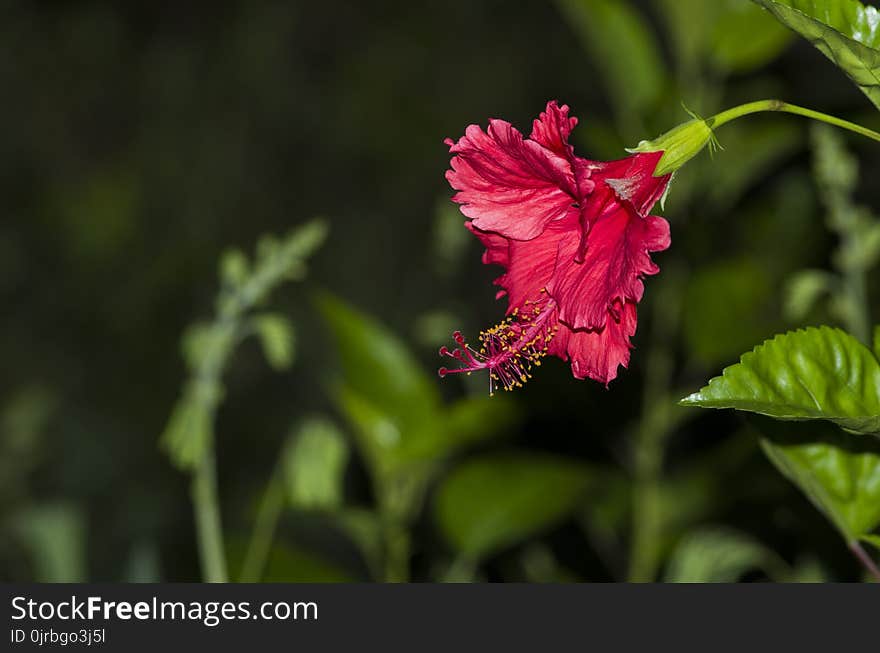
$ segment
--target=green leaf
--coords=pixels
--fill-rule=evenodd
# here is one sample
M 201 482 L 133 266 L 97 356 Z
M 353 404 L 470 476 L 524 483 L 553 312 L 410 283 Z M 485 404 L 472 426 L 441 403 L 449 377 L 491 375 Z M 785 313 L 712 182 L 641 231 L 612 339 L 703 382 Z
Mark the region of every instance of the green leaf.
M 273 369 L 280 370 L 288 369 L 293 364 L 295 339 L 293 327 L 285 316 L 273 313 L 266 313 L 252 317 L 252 323 L 261 344 L 267 361 Z
M 445 536 L 461 555 L 473 560 L 481 559 L 498 550 L 526 539 L 560 520 L 577 507 L 586 489 L 590 477 L 587 468 L 565 459 L 545 455 L 520 453 L 501 456 L 486 456 L 469 459 L 450 473 L 438 490 L 435 507 L 437 520 Z
M 84 513 L 77 505 L 65 502 L 39 505 L 29 508 L 17 515 L 13 522 L 13 527 L 29 551 L 33 566 L 33 580 L 38 582 L 57 583 L 77 583 L 86 581 L 86 522 Z
M 787 420 L 826 419 L 854 432 L 880 434 L 880 363 L 870 350 L 842 330 L 828 327 L 819 327 L 800 330 L 777 336 L 743 355 L 739 363 L 725 369 L 722 376 L 712 379 L 708 386 L 682 400 L 680 404 L 710 408 L 733 408 Z
M 373 579 L 382 579 L 384 574 L 383 563 L 383 536 L 381 519 L 378 514 L 367 509 L 353 508 L 347 508 L 333 514 L 337 524 L 356 545 L 368 566 Z
M 815 506 L 828 517 L 848 541 L 854 541 L 873 531 L 880 523 L 880 445 L 876 440 L 844 432 L 820 423 L 796 424 L 762 419 L 753 420 L 765 437 L 761 443 L 765 452 L 776 467 L 803 491 Z
M 880 535 L 872 534 L 862 534 L 859 539 L 874 546 L 880 551 Z
M 808 40 L 847 74 L 861 89 L 880 110 L 880 11 L 873 7 L 864 5 L 856 0 L 752 0 L 768 10 L 781 22 Z
M 656 0 L 661 16 L 666 23 L 672 39 L 679 67 L 686 76 L 694 73 L 702 63 L 708 63 L 714 70 L 725 74 L 749 72 L 766 64 L 778 55 L 791 39 L 792 33 L 770 17 L 764 15 L 760 8 L 740 0 Z
M 348 583 L 357 581 L 349 571 L 323 556 L 278 538 L 273 543 L 266 562 L 265 570 L 260 578 L 260 582 L 271 583 Z M 243 537 L 232 536 L 227 543 L 227 551 L 231 568 L 239 568 L 247 548 L 247 542 Z
M 219 275 L 222 282 L 232 287 L 237 288 L 244 284 L 250 273 L 249 262 L 245 253 L 237 249 L 231 249 L 223 254 L 220 260 L 220 271 Z
M 673 552 L 665 576 L 665 582 L 682 583 L 730 583 L 738 581 L 745 573 L 758 569 L 765 571 L 772 579 L 781 580 L 788 575 L 785 563 L 771 551 L 748 535 L 729 528 L 716 527 L 697 530 L 684 537 Z
M 397 428 L 407 430 L 417 426 L 429 415 L 435 413 L 440 403 L 437 382 L 422 370 L 405 345 L 378 322 L 327 293 L 321 293 L 316 298 L 316 304 L 333 337 L 343 369 L 344 383 L 349 389 L 393 421 Z
M 666 75 L 660 50 L 655 38 L 642 16 L 627 3 L 611 0 L 558 0 L 560 10 L 592 56 L 616 105 L 621 112 L 643 116 L 655 103 L 665 87 Z
M 697 0 L 703 4 L 716 5 L 718 10 L 708 54 L 715 68 L 723 72 L 742 74 L 763 66 L 779 55 L 791 39 L 791 33 L 775 22 L 762 16 L 759 8 L 738 0 L 714 0 L 708 3 L 703 0 Z M 691 22 L 690 30 L 700 31 Z
M 323 418 L 309 418 L 304 421 L 293 435 L 293 441 L 286 449 L 283 468 L 288 499 L 293 506 L 308 509 L 333 510 L 341 506 L 343 501 L 343 486 L 345 470 L 348 460 L 348 448 L 344 437 L 333 422 Z

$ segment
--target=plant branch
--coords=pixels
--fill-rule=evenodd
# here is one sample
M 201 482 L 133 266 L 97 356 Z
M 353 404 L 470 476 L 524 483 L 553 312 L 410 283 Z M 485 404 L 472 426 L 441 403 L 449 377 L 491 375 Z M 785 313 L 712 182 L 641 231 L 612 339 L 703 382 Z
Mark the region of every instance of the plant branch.
M 864 549 L 859 542 L 853 541 L 849 545 L 855 556 L 872 576 L 880 583 L 880 569 L 870 556 Z
M 251 583 L 259 582 L 262 578 L 278 522 L 284 508 L 285 494 L 280 471 L 277 467 L 272 475 L 262 498 L 255 523 L 245 556 L 240 575 L 240 582 Z
M 638 428 L 633 456 L 633 477 L 634 481 L 630 555 L 627 577 L 629 582 L 650 582 L 655 580 L 660 560 L 660 543 L 663 527 L 661 499 L 662 485 L 662 471 L 666 441 L 674 426 L 670 413 L 669 394 L 673 370 L 673 361 L 667 344 L 675 331 L 678 321 L 682 280 L 677 270 L 669 270 L 665 278 L 667 282 L 654 304 L 651 342 L 646 364 L 644 396 L 642 410 L 642 420 Z
M 223 544 L 221 523 L 217 489 L 216 466 L 212 442 L 206 448 L 193 474 L 192 485 L 192 494 L 203 577 L 205 582 L 220 583 L 229 581 Z
M 880 142 L 880 133 L 857 124 L 833 116 L 775 99 L 769 99 L 744 104 L 724 111 L 706 120 L 707 125 L 711 128 L 718 127 L 742 116 L 762 112 L 782 112 L 801 116 L 829 124 L 861 135 L 876 141 Z

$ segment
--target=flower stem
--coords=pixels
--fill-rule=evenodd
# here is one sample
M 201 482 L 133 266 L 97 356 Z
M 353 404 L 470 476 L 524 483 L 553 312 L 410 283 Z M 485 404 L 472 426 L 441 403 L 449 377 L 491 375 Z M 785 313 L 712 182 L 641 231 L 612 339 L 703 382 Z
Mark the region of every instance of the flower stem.
M 662 509 L 663 471 L 666 443 L 673 429 L 670 392 L 674 364 L 668 344 L 676 331 L 679 319 L 683 281 L 681 273 L 673 268 L 668 270 L 654 305 L 651 340 L 645 371 L 645 383 L 641 420 L 638 426 L 633 454 L 633 497 L 629 565 L 626 578 L 630 582 L 651 582 L 655 580 L 660 563 L 664 517 Z
M 240 582 L 247 583 L 261 582 L 278 522 L 284 509 L 285 495 L 280 469 L 276 468 L 269 482 L 261 501 L 240 574 Z
M 880 583 L 880 569 L 870 556 L 864 549 L 859 542 L 855 541 L 850 543 L 850 548 L 856 557 L 873 577 Z
M 705 120 L 710 128 L 718 127 L 738 118 L 751 114 L 762 112 L 783 112 L 798 115 L 822 122 L 853 132 L 874 140 L 880 142 L 880 133 L 854 123 L 833 116 L 775 99 L 769 99 L 744 104 L 726 110 Z
M 206 449 L 193 473 L 192 494 L 204 582 L 223 583 L 228 581 L 222 534 L 217 488 L 216 465 L 212 443 Z

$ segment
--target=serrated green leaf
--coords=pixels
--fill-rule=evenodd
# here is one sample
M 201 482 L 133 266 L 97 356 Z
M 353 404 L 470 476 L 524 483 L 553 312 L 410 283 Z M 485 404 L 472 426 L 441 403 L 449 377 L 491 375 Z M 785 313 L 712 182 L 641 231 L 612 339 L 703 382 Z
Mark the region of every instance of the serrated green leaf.
M 857 0 L 752 0 L 768 10 L 781 22 L 808 40 L 847 74 L 880 110 L 880 11 L 873 7 L 864 5 Z
M 659 47 L 654 36 L 640 13 L 626 3 L 615 0 L 558 0 L 560 10 L 593 58 L 616 105 L 622 112 L 642 115 L 654 104 L 665 87 L 666 73 Z
M 460 555 L 473 560 L 478 560 L 500 549 L 526 539 L 558 521 L 579 505 L 590 478 L 587 468 L 566 459 L 536 454 L 512 454 L 504 456 L 484 456 L 468 460 L 452 471 L 439 488 L 435 504 L 437 520 L 444 534 Z
M 726 368 L 721 376 L 712 379 L 706 387 L 682 400 L 680 404 L 712 408 L 731 408 L 748 411 L 786 420 L 826 419 L 854 432 L 880 434 L 880 364 L 872 352 L 853 337 L 839 329 L 820 327 L 800 330 L 777 336 L 742 356 L 740 363 Z
M 295 339 L 293 327 L 284 315 L 267 313 L 254 316 L 252 323 L 259 339 L 266 359 L 270 366 L 277 370 L 281 370 L 289 368 L 293 362 L 295 347 Z
M 344 436 L 332 421 L 322 418 L 310 418 L 303 421 L 292 437 L 294 441 L 286 448 L 283 464 L 284 476 L 288 499 L 292 506 L 307 509 L 334 510 L 341 506 L 343 501 L 343 486 L 345 470 L 348 459 L 348 449 Z
M 689 534 L 682 539 L 673 552 L 665 576 L 665 582 L 680 583 L 729 583 L 736 582 L 746 573 L 753 570 L 760 569 L 776 580 L 780 580 L 786 576 L 787 569 L 783 561 L 771 551 L 750 536 L 730 528 L 717 527 L 700 529 Z
M 761 441 L 762 448 L 776 467 L 803 491 L 811 501 L 838 529 L 847 541 L 853 541 L 873 531 L 880 523 L 880 444 L 874 439 L 841 431 L 820 422 L 798 424 L 774 421 L 763 418 L 753 418 L 753 422 L 765 437 Z

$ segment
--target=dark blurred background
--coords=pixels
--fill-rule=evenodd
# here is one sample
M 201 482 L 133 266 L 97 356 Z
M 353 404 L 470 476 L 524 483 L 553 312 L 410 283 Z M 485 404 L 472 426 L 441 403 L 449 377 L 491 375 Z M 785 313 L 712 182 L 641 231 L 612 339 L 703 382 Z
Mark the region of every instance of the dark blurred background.
M 316 215 L 329 220 L 329 238 L 312 259 L 307 281 L 278 288 L 269 303 L 297 328 L 297 360 L 289 371 L 271 372 L 255 342 L 246 341 L 229 364 L 216 428 L 221 500 L 231 560 L 253 524 L 255 506 L 290 428 L 305 415 L 324 415 L 348 438 L 353 426 L 328 389 L 341 372 L 337 345 L 311 299 L 319 288 L 385 325 L 422 365 L 447 402 L 484 393 L 484 379 L 434 379 L 438 348 L 456 327 L 472 334 L 503 317 L 478 247 L 466 234 L 443 175 L 450 159 L 442 139 L 459 136 L 467 125 L 502 116 L 526 132 L 549 98 L 568 103 L 581 122 L 572 136 L 579 155 L 604 160 L 689 118 L 680 104 L 704 116 L 742 101 L 774 96 L 878 127 L 871 105 L 828 60 L 744 0 L 717 2 L 339 2 L 220 2 L 209 9 L 173 2 L 3 2 L 0 6 L 0 363 L 0 577 L 7 580 L 196 580 L 200 577 L 187 476 L 172 466 L 157 444 L 187 373 L 178 343 L 187 324 L 212 316 L 219 257 L 230 246 L 249 251 L 264 232 L 282 233 Z M 653 428 L 657 408 L 691 392 L 766 337 L 787 327 L 835 321 L 820 304 L 796 320 L 784 311 L 787 283 L 800 268 L 829 268 L 833 246 L 813 179 L 810 126 L 796 117 L 768 115 L 719 130 L 722 152 L 702 155 L 679 173 L 666 204 L 674 245 L 656 258 L 663 272 L 648 282 L 631 367 L 609 386 L 573 380 L 565 364 L 551 360 L 508 404 L 517 415 L 496 434 L 441 460 L 409 528 L 412 580 L 448 579 L 461 556 L 435 496 L 447 473 L 470 458 L 534 451 L 581 464 L 592 480 L 576 503 L 541 525 L 466 559 L 466 580 L 615 580 L 627 578 L 636 433 Z M 763 457 L 748 426 L 732 414 L 670 408 L 657 427 L 665 430 L 662 543 L 651 573 L 660 578 L 690 534 L 711 529 L 771 553 L 740 577 L 854 580 L 861 573 L 832 527 Z M 267 580 L 375 579 L 363 552 L 325 512 L 293 508 L 281 515 Z M 861 167 L 857 201 L 880 206 L 878 148 L 846 138 Z M 353 454 L 344 474 L 345 504 L 371 507 L 376 493 L 361 455 Z

